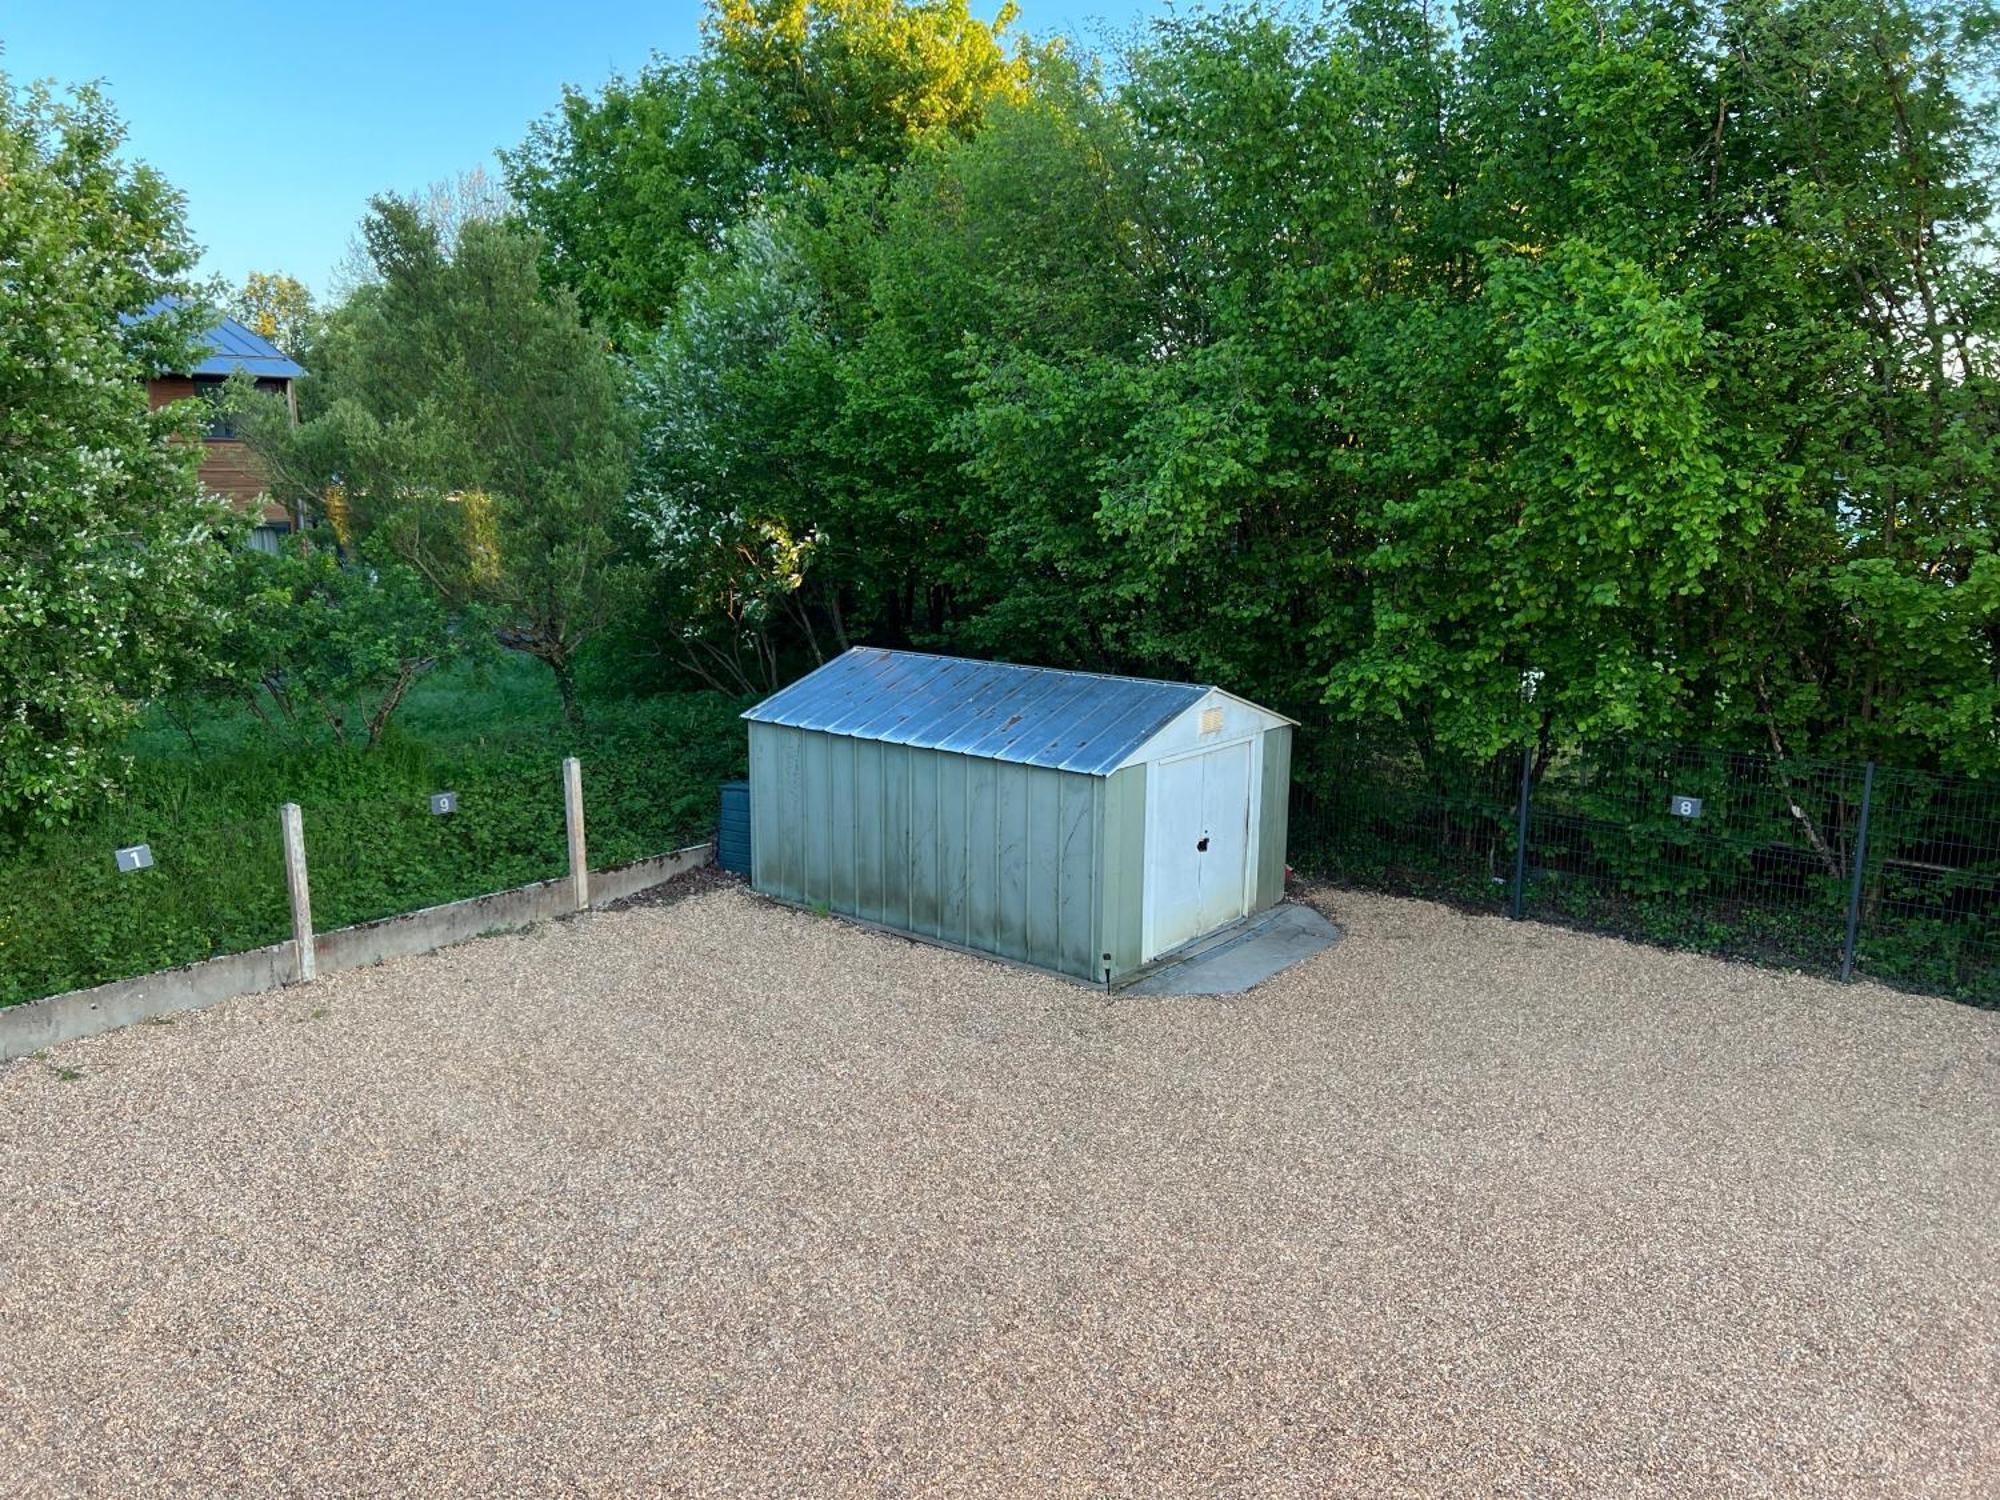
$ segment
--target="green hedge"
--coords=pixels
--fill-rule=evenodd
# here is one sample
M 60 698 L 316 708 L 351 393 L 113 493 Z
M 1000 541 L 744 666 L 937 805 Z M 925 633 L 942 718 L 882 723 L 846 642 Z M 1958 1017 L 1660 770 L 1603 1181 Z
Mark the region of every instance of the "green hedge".
M 341 926 L 559 875 L 566 867 L 559 767 L 565 754 L 581 758 L 591 863 L 599 867 L 655 854 L 707 836 L 714 824 L 718 782 L 743 773 L 744 739 L 737 703 L 709 693 L 592 705 L 588 731 L 576 736 L 541 712 L 481 716 L 476 696 L 462 705 L 457 739 L 436 712 L 413 716 L 425 737 L 403 730 L 372 751 L 324 745 L 281 751 L 256 734 L 230 735 L 222 752 L 170 754 L 157 732 L 137 742 L 146 751 L 117 797 L 57 832 L 34 836 L 0 858 L 0 1006 L 278 941 L 289 932 L 276 811 L 283 801 L 303 808 L 316 926 Z M 115 871 L 116 846 L 149 842 L 156 866 L 130 875 Z M 444 818 L 428 813 L 428 795 L 442 789 L 459 793 L 459 812 Z

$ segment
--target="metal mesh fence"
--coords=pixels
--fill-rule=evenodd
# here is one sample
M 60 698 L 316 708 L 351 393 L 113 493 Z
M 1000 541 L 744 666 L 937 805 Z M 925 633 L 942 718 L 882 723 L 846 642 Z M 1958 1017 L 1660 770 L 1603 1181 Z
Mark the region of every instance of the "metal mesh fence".
M 1418 895 L 1679 947 L 1824 973 L 1855 972 L 1889 982 L 1989 1005 L 2000 1004 L 2000 784 L 1916 772 L 1674 745 L 1623 744 L 1563 752 L 1541 761 L 1518 755 L 1479 761 L 1331 736 L 1304 741 L 1294 795 L 1290 858 L 1300 870 L 1351 885 Z
M 2000 785 L 1877 769 L 1864 874 L 1857 913 L 1856 970 L 1910 988 L 1957 996 L 1990 1006 L 2000 1005 Z

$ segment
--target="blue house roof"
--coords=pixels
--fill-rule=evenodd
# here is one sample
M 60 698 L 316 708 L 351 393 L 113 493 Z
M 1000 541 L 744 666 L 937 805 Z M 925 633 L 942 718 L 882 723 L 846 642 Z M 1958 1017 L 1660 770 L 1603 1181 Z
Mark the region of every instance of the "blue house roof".
M 240 368 L 254 377 L 288 379 L 302 378 L 307 372 L 267 340 L 233 318 L 225 317 L 203 335 L 212 353 L 185 373 L 192 376 L 227 376 Z M 149 317 L 171 306 L 179 305 L 179 298 L 161 298 L 150 304 L 140 316 Z
M 268 341 L 232 318 L 225 317 L 205 335 L 214 352 L 188 373 L 195 375 L 227 375 L 241 368 L 256 377 L 297 379 L 306 371 Z
M 750 721 L 1097 775 L 1106 775 L 1167 724 L 1213 690 L 1206 686 L 991 662 L 875 648 L 853 648 L 743 714 Z

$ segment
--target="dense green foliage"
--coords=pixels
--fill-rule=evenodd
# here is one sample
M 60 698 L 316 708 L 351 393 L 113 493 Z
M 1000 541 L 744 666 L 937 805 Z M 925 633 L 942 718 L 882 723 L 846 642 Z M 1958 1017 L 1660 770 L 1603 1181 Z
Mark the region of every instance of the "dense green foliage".
M 375 277 L 332 317 L 317 347 L 316 394 L 307 418 L 296 429 L 277 401 L 246 429 L 288 493 L 338 498 L 337 530 L 414 569 L 454 611 L 477 610 L 490 619 L 500 643 L 548 666 L 572 723 L 581 723 L 574 668 L 579 651 L 607 625 L 634 583 L 633 570 L 619 555 L 629 448 L 615 374 L 600 340 L 581 323 L 573 297 L 542 292 L 537 239 L 516 225 L 479 218 L 460 224 L 449 238 L 411 202 L 382 197 L 372 207 L 363 232 Z
M 592 702 L 588 733 L 567 730 L 543 681 L 523 680 L 523 661 L 482 676 L 446 672 L 418 686 L 398 723 L 376 750 L 335 744 L 328 733 L 279 741 L 248 715 L 204 720 L 191 750 L 181 730 L 159 723 L 130 746 L 139 757 L 121 795 L 16 844 L 0 862 L 0 1005 L 281 940 L 289 931 L 276 808 L 289 799 L 303 807 L 316 923 L 322 930 L 558 875 L 567 869 L 558 763 L 566 753 L 582 759 L 591 862 L 598 867 L 656 854 L 704 836 L 713 824 L 717 782 L 741 772 L 742 740 L 735 701 L 703 694 Z M 150 842 L 157 864 L 134 875 L 115 871 L 113 848 Z M 457 815 L 432 817 L 426 796 L 446 788 L 460 794 Z
M 191 738 L 218 705 L 243 705 L 281 742 L 297 746 L 329 736 L 335 745 L 378 744 L 412 685 L 439 666 L 479 656 L 488 639 L 477 609 L 453 614 L 420 573 L 380 544 L 365 544 L 343 557 L 330 527 L 289 537 L 277 555 L 246 549 L 233 552 L 214 570 L 206 619 L 171 690 L 160 697 L 160 712 Z
M 685 276 L 754 205 L 847 167 L 893 165 L 924 140 L 973 133 L 988 101 L 1021 92 L 1027 59 L 1004 48 L 1014 9 L 1005 4 L 990 25 L 971 15 L 964 0 L 713 0 L 704 24 L 705 47 L 695 59 L 655 61 L 634 79 L 615 79 L 594 97 L 572 89 L 517 150 L 504 153 L 509 189 L 546 241 L 552 277 L 577 293 L 589 314 L 616 329 L 650 329 L 671 311 Z
M 143 377 L 185 362 L 196 313 L 182 308 L 148 320 L 137 316 L 157 299 L 180 290 L 192 257 L 177 197 L 155 173 L 120 160 L 122 129 L 96 92 L 85 90 L 63 103 L 41 88 L 19 91 L 0 73 L 0 830 L 60 816 L 97 793 L 116 767 L 110 749 L 181 651 L 222 516 L 199 498 L 193 479 L 194 449 L 177 442 L 194 416 L 186 404 L 149 413 Z
M 1479 753 L 1643 734 L 1983 770 L 2000 767 L 2000 385 L 2000 261 L 1993 242 L 1993 20 L 1985 0 L 1752 0 L 1701 8 L 1639 0 L 1466 3 L 1448 18 L 1417 2 L 1363 0 L 1304 23 L 1249 9 L 1157 22 L 1110 86 L 1060 55 L 1034 54 L 1024 90 L 988 97 L 977 128 L 925 135 L 900 157 L 832 162 L 718 213 L 665 280 L 618 311 L 661 314 L 635 358 L 643 437 L 636 505 L 662 578 L 660 633 L 719 683 L 765 682 L 851 637 L 1217 679 L 1300 714 L 1395 726 L 1415 744 Z M 618 88 L 568 105 L 572 127 L 521 188 L 525 212 L 561 244 L 560 275 L 619 283 L 619 265 L 564 229 L 545 193 L 603 188 L 599 213 L 665 192 L 630 148 L 590 139 L 575 121 L 619 104 Z
M 1288 856 L 1298 870 L 1341 882 L 1496 912 L 1511 909 L 1518 872 L 1520 909 L 1529 918 L 1828 974 L 1841 973 L 1850 909 L 1855 919 L 1854 971 L 1873 979 L 2000 1007 L 2000 924 L 1991 919 L 2000 891 L 2000 784 L 1979 779 L 1833 762 L 1625 741 L 1559 757 L 1529 789 L 1525 857 L 1516 865 L 1522 790 L 1518 764 L 1394 753 L 1376 739 L 1336 738 L 1313 746 L 1318 760 L 1295 791 Z M 1674 816 L 1668 794 L 1702 799 L 1700 817 Z

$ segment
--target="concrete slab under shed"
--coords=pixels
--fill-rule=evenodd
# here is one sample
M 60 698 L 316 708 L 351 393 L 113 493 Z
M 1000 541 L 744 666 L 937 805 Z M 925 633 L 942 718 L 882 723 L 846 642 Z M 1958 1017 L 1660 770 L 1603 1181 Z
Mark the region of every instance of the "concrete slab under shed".
M 1286 902 L 1256 914 L 1169 955 L 1121 989 L 1125 993 L 1145 996 L 1238 994 L 1329 947 L 1342 936 L 1338 927 L 1312 908 Z

